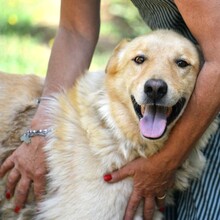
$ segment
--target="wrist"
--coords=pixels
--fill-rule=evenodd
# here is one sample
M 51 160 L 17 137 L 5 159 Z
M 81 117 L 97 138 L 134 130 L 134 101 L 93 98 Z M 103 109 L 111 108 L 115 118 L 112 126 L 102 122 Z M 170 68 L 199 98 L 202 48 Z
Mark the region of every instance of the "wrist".
M 32 120 L 31 121 L 30 125 L 30 129 L 47 129 L 50 125 L 50 119 L 47 108 L 47 103 L 44 103 L 48 101 L 45 100 L 43 104 L 41 101 L 38 105 L 37 111 L 36 112 Z
M 172 171 L 172 170 L 176 170 L 180 167 L 184 160 L 183 157 L 184 159 L 184 157 L 174 151 L 170 151 L 170 149 L 166 149 L 166 146 L 165 148 L 161 150 L 158 154 L 158 156 L 157 160 L 162 161 L 162 165 L 167 168 L 165 169 Z
M 156 154 L 151 157 L 155 162 L 157 165 L 159 160 L 159 165 L 160 167 L 164 167 L 167 171 L 173 171 L 177 170 L 180 166 L 182 162 L 182 160 L 178 157 L 174 157 L 176 156 L 173 151 L 171 154 L 168 149 L 161 149 L 161 151 L 160 151 Z

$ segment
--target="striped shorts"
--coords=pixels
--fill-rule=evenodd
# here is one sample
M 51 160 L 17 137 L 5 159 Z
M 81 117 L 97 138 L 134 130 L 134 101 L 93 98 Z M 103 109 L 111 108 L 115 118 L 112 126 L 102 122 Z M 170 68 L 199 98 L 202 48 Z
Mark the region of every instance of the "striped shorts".
M 176 195 L 176 202 L 174 207 L 167 207 L 165 215 L 167 220 L 220 220 L 220 126 L 217 132 L 211 139 L 208 145 L 204 151 L 204 155 L 206 156 L 207 160 L 207 165 L 200 179 L 192 181 L 190 188 L 184 192 L 178 192 Z M 189 39 L 196 44 L 198 43 L 190 32 L 185 23 L 177 8 L 172 0 L 131 0 L 138 9 L 142 17 L 146 23 L 152 30 L 164 28 L 168 29 L 172 29 L 180 33 Z M 220 122 L 220 115 L 219 117 L 218 116 Z

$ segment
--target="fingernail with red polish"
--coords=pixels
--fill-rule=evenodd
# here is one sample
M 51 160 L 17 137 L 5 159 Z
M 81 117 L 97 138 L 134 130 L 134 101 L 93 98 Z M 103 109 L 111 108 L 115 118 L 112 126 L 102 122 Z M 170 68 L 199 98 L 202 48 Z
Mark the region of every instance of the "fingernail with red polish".
M 18 214 L 19 213 L 21 208 L 18 206 L 16 206 L 14 210 L 14 212 Z
M 10 200 L 11 196 L 10 192 L 6 192 L 5 196 L 7 200 Z
M 160 212 L 165 212 L 165 207 L 162 207 L 160 208 L 159 209 Z
M 104 175 L 103 179 L 104 177 L 104 181 L 109 182 L 111 179 L 112 181 L 112 175 L 111 174 L 108 174 Z

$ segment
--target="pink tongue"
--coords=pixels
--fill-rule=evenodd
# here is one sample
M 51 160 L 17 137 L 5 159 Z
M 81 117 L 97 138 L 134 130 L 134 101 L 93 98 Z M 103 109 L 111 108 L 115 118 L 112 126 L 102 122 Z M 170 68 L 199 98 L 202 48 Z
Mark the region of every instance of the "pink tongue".
M 140 121 L 140 125 L 139 123 L 140 130 L 143 136 L 147 138 L 159 138 L 164 132 L 166 128 L 167 119 L 166 114 L 166 109 L 162 107 L 154 106 L 151 107 L 145 110 L 143 118 Z

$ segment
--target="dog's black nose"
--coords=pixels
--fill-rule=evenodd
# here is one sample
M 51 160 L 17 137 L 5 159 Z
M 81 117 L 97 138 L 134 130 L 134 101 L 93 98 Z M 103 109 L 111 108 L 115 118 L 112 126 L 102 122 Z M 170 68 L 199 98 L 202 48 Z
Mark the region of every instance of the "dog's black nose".
M 166 83 L 166 82 L 162 81 L 164 80 L 158 79 L 151 79 L 147 81 L 146 82 L 144 86 L 144 91 L 147 96 L 152 100 L 157 101 L 164 97 L 166 95 L 168 87 Z

